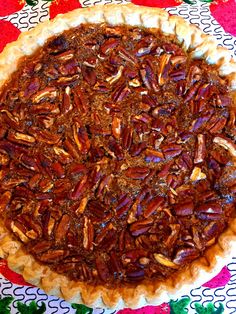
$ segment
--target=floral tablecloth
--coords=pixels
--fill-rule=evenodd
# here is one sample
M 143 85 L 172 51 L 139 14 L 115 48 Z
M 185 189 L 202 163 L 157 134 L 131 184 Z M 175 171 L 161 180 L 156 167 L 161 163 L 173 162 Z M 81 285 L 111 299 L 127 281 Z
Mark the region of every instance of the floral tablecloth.
M 184 296 L 177 300 L 172 300 L 159 306 L 150 306 L 134 311 L 128 309 L 118 310 L 91 309 L 82 305 L 74 304 L 70 304 L 61 299 L 51 296 L 46 295 L 43 291 L 26 283 L 21 276 L 16 274 L 8 269 L 7 264 L 5 260 L 0 260 L 0 314 L 15 313 L 30 313 L 34 314 L 44 313 L 48 314 L 55 313 L 64 314 L 69 313 L 78 313 L 82 314 L 91 313 L 99 314 L 102 313 L 109 314 L 113 313 L 126 314 L 162 314 L 166 313 L 175 314 L 195 313 L 204 314 L 219 313 L 231 314 L 236 313 L 236 257 L 227 265 L 222 265 L 222 271 L 214 278 L 199 288 L 191 290 Z M 206 32 L 213 35 L 217 40 L 219 44 L 228 48 L 236 60 L 236 0 L 132 0 L 138 5 L 156 6 L 165 8 L 171 15 L 180 15 L 191 23 L 195 23 Z M 11 0 L 0 0 L 0 52 L 7 43 L 17 39 L 20 33 L 35 27 L 38 23 L 55 17 L 57 14 L 66 12 L 79 7 L 86 7 L 101 4 L 107 4 L 114 3 L 118 5 L 122 3 L 126 3 L 130 0 Z

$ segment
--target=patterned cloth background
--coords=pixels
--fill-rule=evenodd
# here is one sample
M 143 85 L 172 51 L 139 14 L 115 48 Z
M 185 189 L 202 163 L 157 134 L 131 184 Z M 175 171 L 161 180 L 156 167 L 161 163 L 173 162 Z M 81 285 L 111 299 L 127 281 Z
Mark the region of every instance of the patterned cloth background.
M 236 313 L 236 257 L 226 266 L 222 265 L 222 270 L 219 275 L 201 287 L 192 290 L 186 295 L 177 300 L 172 300 L 159 306 L 150 306 L 134 311 L 128 309 L 108 311 L 103 309 L 91 309 L 81 305 L 74 304 L 70 304 L 61 299 L 47 295 L 41 290 L 26 283 L 21 276 L 16 274 L 8 269 L 7 264 L 5 260 L 0 260 L 0 314 L 16 313 L 33 314 L 39 313 L 53 314 L 51 313 L 66 314 L 78 313 L 83 314 L 91 313 L 98 314 L 102 313 L 107 314 L 115 313 L 124 314 L 194 314 L 222 314 L 220 313 L 231 314 Z M 180 15 L 191 23 L 195 23 L 202 29 L 216 38 L 219 44 L 225 46 L 232 52 L 232 56 L 236 59 L 236 0 L 218 0 L 213 2 L 211 0 L 134 0 L 132 2 L 149 6 L 153 6 L 164 7 L 171 15 Z M 60 13 L 64 13 L 75 8 L 93 6 L 93 5 L 114 3 L 118 5 L 122 3 L 126 3 L 130 0 L 11 0 L 0 0 L 0 52 L 7 43 L 16 40 L 20 33 L 35 27 L 38 23 L 54 17 Z

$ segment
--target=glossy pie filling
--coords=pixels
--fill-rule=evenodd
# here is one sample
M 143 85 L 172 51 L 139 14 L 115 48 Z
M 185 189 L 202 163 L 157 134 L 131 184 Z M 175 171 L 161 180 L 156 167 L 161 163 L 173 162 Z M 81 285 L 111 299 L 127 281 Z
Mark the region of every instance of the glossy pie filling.
M 123 282 L 138 282 L 150 278 L 166 278 L 203 254 L 206 248 L 214 244 L 234 214 L 236 186 L 235 181 L 236 168 L 232 162 L 235 151 L 235 112 L 228 92 L 227 81 L 219 77 L 215 68 L 200 60 L 191 60 L 190 56 L 169 37 L 140 28 L 112 27 L 105 24 L 97 25 L 86 24 L 71 30 L 49 40 L 45 46 L 33 55 L 22 60 L 18 70 L 1 90 L 0 101 L 0 211 L 6 225 L 24 245 L 25 249 L 34 256 L 36 260 L 73 279 L 92 283 L 105 282 L 112 285 Z

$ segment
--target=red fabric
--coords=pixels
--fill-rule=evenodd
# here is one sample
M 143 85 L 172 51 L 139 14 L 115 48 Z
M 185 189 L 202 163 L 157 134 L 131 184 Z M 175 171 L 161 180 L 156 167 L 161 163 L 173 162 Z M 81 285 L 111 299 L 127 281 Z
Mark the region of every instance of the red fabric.
M 169 303 L 163 303 L 162 305 L 158 306 L 148 306 L 138 309 L 134 310 L 128 309 L 121 310 L 116 313 L 119 314 L 170 314 L 170 308 L 168 304 Z
M 26 282 L 22 276 L 14 272 L 8 268 L 7 261 L 2 259 L 1 261 L 0 259 L 0 274 L 1 274 L 10 281 L 15 284 L 28 286 L 32 286 Z
M 17 39 L 20 34 L 21 33 L 19 29 L 14 26 L 11 22 L 3 20 L 0 20 L 0 52 L 2 51 L 6 44 L 13 41 Z
M 25 1 L 23 0 L 1 0 L 0 3 L 0 17 L 7 16 L 16 12 L 20 10 L 24 7 L 25 3 Z
M 217 21 L 224 29 L 227 32 L 235 36 L 236 36 L 236 0 L 229 0 L 227 1 L 223 0 L 219 0 L 210 4 L 210 10 L 212 15 Z
M 135 4 L 140 5 L 154 7 L 164 8 L 177 6 L 181 4 L 181 1 L 177 0 L 132 0 L 131 2 Z
M 206 283 L 202 285 L 205 287 L 207 287 L 212 289 L 224 286 L 230 281 L 231 275 L 227 267 L 225 266 L 221 271 L 219 274 L 209 281 Z
M 59 14 L 68 12 L 73 10 L 77 8 L 81 8 L 81 4 L 80 4 L 79 0 L 56 0 L 52 2 L 49 9 L 50 18 L 52 19 L 53 18 L 57 15 Z

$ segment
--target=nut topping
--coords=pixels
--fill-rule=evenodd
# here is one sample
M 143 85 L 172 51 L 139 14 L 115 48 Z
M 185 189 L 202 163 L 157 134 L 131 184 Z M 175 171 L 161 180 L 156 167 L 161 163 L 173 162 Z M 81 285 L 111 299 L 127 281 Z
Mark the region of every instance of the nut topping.
M 181 216 L 192 215 L 193 213 L 194 205 L 192 201 L 187 201 L 189 202 L 179 203 L 174 205 L 174 210 L 177 216 Z
M 25 134 L 17 132 L 13 133 L 15 132 L 10 131 L 8 134 L 8 138 L 9 140 L 17 143 L 21 143 L 27 145 L 33 145 L 31 144 L 35 143 L 35 138 L 32 136 Z
M 89 220 L 86 216 L 84 220 L 83 237 L 83 245 L 86 250 L 92 250 L 93 248 L 93 247 L 94 229 L 92 224 L 90 220 Z
M 11 197 L 11 192 L 9 191 L 7 191 L 1 195 L 0 198 L 0 212 L 2 212 L 6 210 L 7 208 L 7 206 L 10 201 Z
M 33 98 L 33 102 L 39 103 L 42 100 L 46 98 L 53 99 L 57 96 L 57 90 L 54 88 L 52 87 L 48 87 L 36 93 Z
M 63 215 L 59 223 L 55 232 L 55 241 L 59 243 L 60 242 L 64 240 L 66 236 L 68 231 L 69 231 L 70 223 L 70 217 L 66 214 L 64 215 Z
M 131 224 L 130 229 L 131 233 L 133 236 L 137 236 L 141 234 L 146 233 L 150 228 L 153 223 L 153 220 L 149 218 L 147 219 L 143 219 L 145 220 L 135 222 Z
M 113 136 L 117 139 L 121 138 L 120 137 L 121 131 L 121 119 L 115 116 L 113 117 L 112 126 L 112 130 Z
M 228 150 L 233 157 L 236 157 L 236 146 L 231 139 L 219 137 L 215 137 L 213 140 L 213 142 L 221 146 L 225 149 Z
M 236 186 L 235 182 L 236 166 L 235 126 L 236 118 L 232 97 L 227 90 L 227 80 L 218 76 L 215 68 L 198 59 L 194 60 L 172 38 L 151 30 L 134 27 L 102 24 L 82 24 L 48 40 L 40 52 L 21 60 L 19 68 L 0 91 L 0 213 L 7 228 L 39 262 L 75 281 L 106 285 L 112 289 L 117 285 L 132 284 L 155 279 L 165 280 L 203 254 L 207 248 L 215 243 L 235 213 L 236 195 Z
M 191 174 L 190 178 L 192 181 L 196 181 L 204 179 L 206 179 L 206 174 L 201 171 L 201 168 L 197 167 L 194 167 L 194 168 Z
M 162 265 L 164 266 L 178 269 L 179 266 L 164 256 L 165 255 L 155 253 L 154 256 L 156 261 Z
M 160 86 L 164 85 L 165 81 L 164 76 L 164 72 L 165 68 L 167 65 L 171 57 L 171 55 L 169 54 L 163 54 L 160 59 L 160 65 L 159 65 L 160 67 L 158 77 L 158 82 Z
M 150 170 L 148 168 L 144 167 L 135 167 L 133 168 L 129 168 L 125 171 L 125 175 L 129 178 L 134 179 L 139 179 L 137 180 L 143 179 L 148 175 Z
M 195 152 L 194 163 L 197 164 L 203 162 L 205 157 L 206 153 L 205 135 L 201 134 L 198 134 L 197 139 L 197 144 Z

